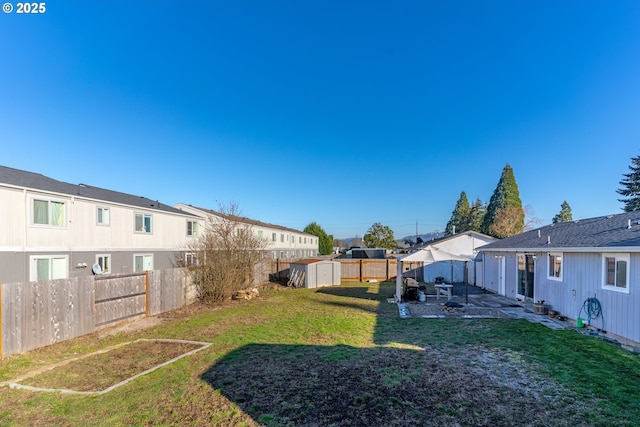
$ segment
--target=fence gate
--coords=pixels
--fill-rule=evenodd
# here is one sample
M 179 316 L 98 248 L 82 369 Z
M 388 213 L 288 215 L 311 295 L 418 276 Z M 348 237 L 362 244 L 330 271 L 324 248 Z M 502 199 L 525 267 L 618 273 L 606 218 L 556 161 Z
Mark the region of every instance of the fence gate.
M 147 310 L 147 273 L 122 274 L 116 275 L 95 276 L 95 298 L 94 302 L 95 310 L 95 326 L 98 327 L 132 317 L 146 314 Z

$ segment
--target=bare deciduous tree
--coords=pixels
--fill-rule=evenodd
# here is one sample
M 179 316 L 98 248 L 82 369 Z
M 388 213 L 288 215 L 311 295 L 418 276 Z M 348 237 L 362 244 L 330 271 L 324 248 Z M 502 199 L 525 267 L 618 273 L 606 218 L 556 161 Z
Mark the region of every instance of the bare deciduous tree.
M 253 284 L 254 267 L 262 258 L 267 242 L 256 235 L 253 230 L 251 225 L 243 220 L 236 204 L 231 204 L 227 207 L 223 206 L 219 207 L 218 215 L 212 215 L 207 219 L 205 229 L 200 235 L 195 243 L 188 249 L 195 254 L 195 262 L 188 266 L 193 275 L 193 279 L 200 300 L 206 302 L 215 302 L 224 300 L 229 298 L 239 290 L 247 288 Z

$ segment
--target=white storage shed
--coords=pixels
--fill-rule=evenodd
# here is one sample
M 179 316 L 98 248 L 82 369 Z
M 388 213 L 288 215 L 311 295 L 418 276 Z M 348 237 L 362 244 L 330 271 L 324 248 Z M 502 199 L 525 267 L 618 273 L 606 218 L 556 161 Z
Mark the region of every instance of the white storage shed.
M 333 286 L 340 285 L 341 281 L 341 266 L 340 262 L 327 260 L 309 259 L 302 259 L 290 263 L 290 275 L 304 273 L 303 279 L 298 285 L 299 287 L 310 288 L 315 288 L 325 286 Z

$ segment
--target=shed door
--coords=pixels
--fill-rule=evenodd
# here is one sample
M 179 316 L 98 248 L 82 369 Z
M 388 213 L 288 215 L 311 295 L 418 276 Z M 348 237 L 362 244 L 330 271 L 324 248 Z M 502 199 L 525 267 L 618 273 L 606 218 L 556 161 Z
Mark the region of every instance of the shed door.
M 316 286 L 323 286 L 332 285 L 332 272 L 333 266 L 329 263 L 318 263 L 316 266 Z

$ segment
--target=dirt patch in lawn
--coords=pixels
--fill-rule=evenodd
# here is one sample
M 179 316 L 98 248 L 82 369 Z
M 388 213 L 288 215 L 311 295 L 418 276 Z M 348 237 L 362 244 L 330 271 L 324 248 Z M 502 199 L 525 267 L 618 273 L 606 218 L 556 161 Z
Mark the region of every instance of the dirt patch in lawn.
M 99 392 L 169 361 L 191 351 L 203 348 L 202 344 L 197 343 L 159 340 L 139 340 L 102 352 L 94 353 L 86 357 L 80 358 L 57 366 L 19 381 L 23 385 L 45 389 L 69 390 L 81 392 Z

